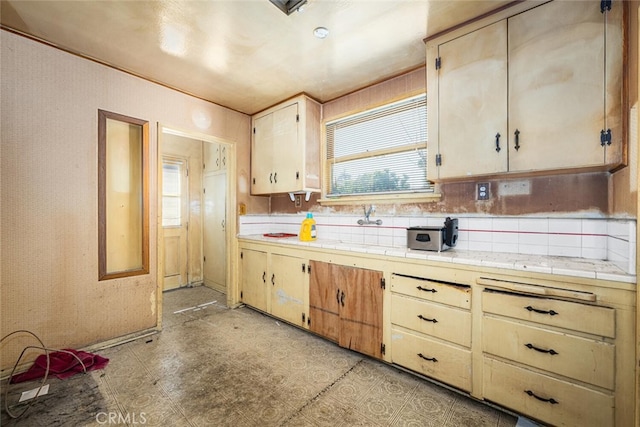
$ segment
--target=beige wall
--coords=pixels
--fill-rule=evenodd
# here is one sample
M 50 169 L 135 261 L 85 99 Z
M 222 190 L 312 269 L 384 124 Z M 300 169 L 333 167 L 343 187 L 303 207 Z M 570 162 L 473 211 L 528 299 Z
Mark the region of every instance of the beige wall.
M 156 327 L 157 301 L 157 124 L 215 136 L 235 144 L 239 163 L 238 172 L 248 177 L 248 164 L 250 117 L 177 92 L 61 51 L 3 30 L 0 34 L 1 50 L 1 89 L 0 262 L 0 336 L 22 328 L 34 332 L 49 346 L 79 348 Z M 97 154 L 98 108 L 150 121 L 150 274 L 98 282 L 98 245 Z M 2 344 L 0 368 L 10 367 L 25 341 L 12 340 Z M 265 211 L 265 199 L 249 197 L 245 187 L 239 187 L 237 198 L 253 210 Z

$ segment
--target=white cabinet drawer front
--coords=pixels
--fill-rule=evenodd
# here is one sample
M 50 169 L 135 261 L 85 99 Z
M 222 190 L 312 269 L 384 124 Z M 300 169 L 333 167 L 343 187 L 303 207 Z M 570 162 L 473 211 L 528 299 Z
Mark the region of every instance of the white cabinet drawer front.
M 457 347 L 432 340 L 394 329 L 392 329 L 392 362 L 466 391 L 471 391 L 471 352 Z
M 391 291 L 428 300 L 463 308 L 469 309 L 471 304 L 471 291 L 470 287 L 440 282 L 427 279 L 405 276 L 393 273 L 391 279 Z
M 529 371 L 500 361 L 485 357 L 483 363 L 484 367 L 483 378 L 483 397 L 518 412 L 552 425 L 563 426 L 598 427 L 614 425 L 614 399 L 612 395 L 606 394 L 554 378 Z
M 615 309 L 552 299 L 517 295 L 498 292 L 491 292 L 483 291 L 482 300 L 483 311 L 529 321 L 578 331 L 611 338 L 615 338 Z
M 391 323 L 426 334 L 469 347 L 471 343 L 471 312 L 463 310 L 405 297 L 393 294 L 392 296 L 391 311 Z
M 483 320 L 483 352 L 492 354 L 592 384 L 610 389 L 614 389 L 614 380 L 615 346 L 610 344 L 555 332 L 485 316 Z

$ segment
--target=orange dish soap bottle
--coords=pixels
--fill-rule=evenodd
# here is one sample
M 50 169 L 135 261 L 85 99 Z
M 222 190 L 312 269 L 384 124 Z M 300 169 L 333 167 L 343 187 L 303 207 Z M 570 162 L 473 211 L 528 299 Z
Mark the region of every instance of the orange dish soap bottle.
M 299 237 L 300 241 L 311 241 L 316 240 L 317 236 L 316 227 L 316 222 L 313 218 L 312 213 L 307 213 L 306 217 L 303 221 L 301 225 Z

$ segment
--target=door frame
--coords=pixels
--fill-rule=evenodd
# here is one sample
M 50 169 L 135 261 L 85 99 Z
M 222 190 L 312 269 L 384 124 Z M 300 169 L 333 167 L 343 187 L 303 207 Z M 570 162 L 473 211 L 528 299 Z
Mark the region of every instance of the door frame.
M 235 207 L 237 203 L 236 191 L 237 185 L 236 158 L 235 142 L 214 136 L 189 130 L 185 130 L 158 122 L 157 127 L 157 135 L 158 143 L 156 164 L 161 166 L 163 153 L 163 137 L 164 133 L 207 142 L 225 144 L 227 149 L 227 158 L 226 213 L 227 223 L 225 237 L 227 250 L 226 255 L 226 306 L 233 307 L 239 300 L 239 294 L 237 282 L 237 260 L 235 255 L 238 251 L 237 236 L 237 217 L 235 213 Z M 157 329 L 162 329 L 164 274 L 164 234 L 162 226 L 162 168 L 158 166 L 157 183 L 157 216 L 156 220 L 157 230 L 157 282 L 156 296 L 157 300 Z

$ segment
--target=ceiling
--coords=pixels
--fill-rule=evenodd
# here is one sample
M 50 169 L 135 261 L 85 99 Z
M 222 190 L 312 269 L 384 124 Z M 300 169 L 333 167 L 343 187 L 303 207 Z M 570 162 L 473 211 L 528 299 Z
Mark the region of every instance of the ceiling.
M 252 0 L 56 1 L 1 0 L 0 21 L 3 27 L 40 39 L 66 50 L 247 114 L 254 114 L 302 91 L 323 103 L 359 89 L 424 65 L 425 59 L 424 38 L 506 4 L 511 0 L 310 0 L 300 10 L 287 15 L 268 0 Z M 330 30 L 325 39 L 316 38 L 312 30 L 321 26 Z

